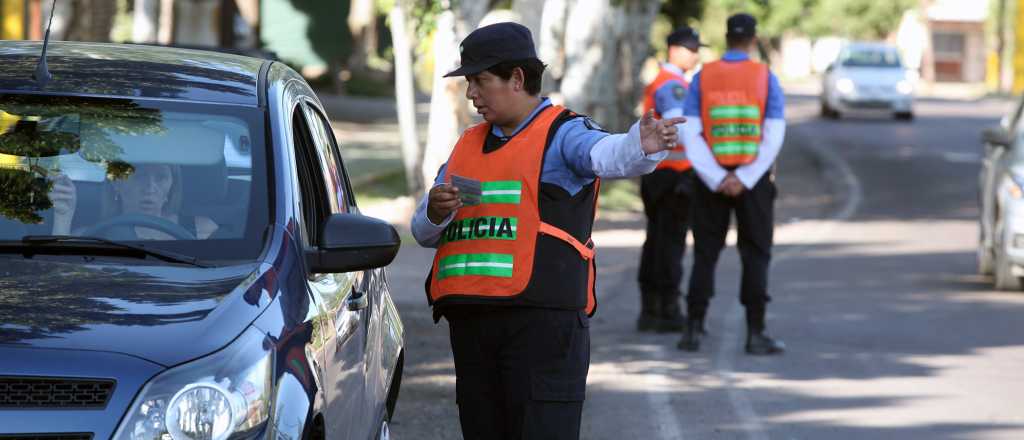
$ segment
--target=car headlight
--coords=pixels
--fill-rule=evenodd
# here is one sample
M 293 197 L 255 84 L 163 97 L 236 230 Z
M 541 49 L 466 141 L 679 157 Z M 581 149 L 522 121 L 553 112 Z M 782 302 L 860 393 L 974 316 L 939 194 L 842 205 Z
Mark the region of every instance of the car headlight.
M 836 88 L 840 93 L 845 94 L 850 94 L 854 93 L 856 89 L 856 85 L 851 79 L 847 78 L 840 78 L 836 83 Z
M 235 341 L 224 349 L 205 357 L 165 371 L 150 381 L 136 398 L 113 438 L 117 440 L 223 440 L 250 436 L 264 428 L 269 415 L 269 400 L 273 363 L 273 357 L 268 344 L 263 344 L 267 336 L 251 326 Z
M 910 81 L 904 80 L 900 80 L 896 85 L 896 89 L 900 94 L 907 95 L 911 94 L 913 91 L 913 86 Z

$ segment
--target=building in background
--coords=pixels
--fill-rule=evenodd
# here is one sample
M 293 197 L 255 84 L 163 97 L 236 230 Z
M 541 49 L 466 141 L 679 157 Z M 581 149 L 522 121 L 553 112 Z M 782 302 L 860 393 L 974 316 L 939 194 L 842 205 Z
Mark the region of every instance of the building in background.
M 926 80 L 975 83 L 986 81 L 986 48 L 985 27 L 989 14 L 989 0 L 932 0 L 925 8 L 924 18 L 930 34 L 930 54 L 927 50 L 924 58 L 927 65 L 923 66 L 923 75 Z

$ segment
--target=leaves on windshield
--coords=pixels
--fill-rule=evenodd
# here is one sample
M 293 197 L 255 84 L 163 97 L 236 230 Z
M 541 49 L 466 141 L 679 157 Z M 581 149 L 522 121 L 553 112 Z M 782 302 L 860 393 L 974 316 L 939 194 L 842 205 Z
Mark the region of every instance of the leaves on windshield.
M 53 187 L 52 177 L 61 173 L 59 155 L 77 154 L 86 161 L 96 163 L 105 168 L 108 181 L 126 179 L 134 173 L 134 166 L 121 159 L 125 153 L 123 148 L 112 139 L 110 135 L 142 136 L 166 133 L 162 112 L 158 109 L 140 107 L 138 103 L 126 100 L 95 100 L 67 97 L 16 95 L 5 95 L 0 100 L 0 206 L 0 215 L 26 224 L 37 224 L 43 222 L 42 212 L 53 207 L 48 193 Z
M 53 182 L 42 178 L 37 177 L 35 173 L 20 169 L 0 168 L 0 187 L 4 190 L 0 192 L 0 215 L 27 224 L 38 224 L 44 220 L 38 213 L 51 208 L 53 204 L 48 195 L 53 186 Z

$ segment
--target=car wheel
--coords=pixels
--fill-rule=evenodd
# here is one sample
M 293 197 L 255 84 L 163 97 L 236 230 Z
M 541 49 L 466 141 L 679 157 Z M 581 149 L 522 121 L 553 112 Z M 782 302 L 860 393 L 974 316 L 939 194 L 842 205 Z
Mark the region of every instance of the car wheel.
M 839 119 L 840 115 L 839 111 L 833 108 L 828 104 L 827 100 L 821 100 L 821 107 L 820 111 L 822 117 L 830 119 Z
M 1012 264 L 1004 252 L 997 252 L 994 264 L 994 286 L 996 290 L 1007 291 L 1011 291 L 1020 290 L 1022 286 L 1021 279 L 1013 275 Z
M 905 121 L 911 121 L 915 118 L 912 112 L 898 112 L 894 114 L 895 119 Z

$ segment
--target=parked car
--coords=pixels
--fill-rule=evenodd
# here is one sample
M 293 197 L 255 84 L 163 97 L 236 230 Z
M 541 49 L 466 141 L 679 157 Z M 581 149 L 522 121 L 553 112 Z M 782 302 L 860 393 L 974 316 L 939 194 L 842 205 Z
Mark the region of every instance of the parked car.
M 993 275 L 995 287 L 1000 290 L 1017 290 L 1022 287 L 1021 280 L 1024 275 L 1024 143 L 1021 138 L 1024 133 L 1021 117 L 1024 101 L 1020 101 L 1012 113 L 1004 117 L 998 126 L 986 129 L 982 134 L 984 155 L 979 176 L 979 201 L 980 205 L 978 259 L 978 269 L 981 274 Z
M 42 45 L 28 42 L 0 42 L 0 439 L 65 439 L 166 440 L 278 438 L 319 440 L 386 438 L 399 393 L 404 353 L 402 323 L 390 296 L 386 270 L 401 243 L 395 229 L 385 222 L 360 215 L 341 153 L 317 96 L 301 76 L 279 62 L 221 53 L 148 46 L 50 42 L 48 83 L 33 78 Z
M 824 117 L 839 118 L 842 113 L 856 109 L 876 109 L 890 111 L 896 119 L 913 120 L 913 97 L 916 79 L 916 74 L 904 67 L 898 52 L 894 46 L 878 43 L 861 43 L 845 44 L 840 51 L 837 60 L 827 68 L 823 77 L 822 93 L 820 97 L 821 113 Z

